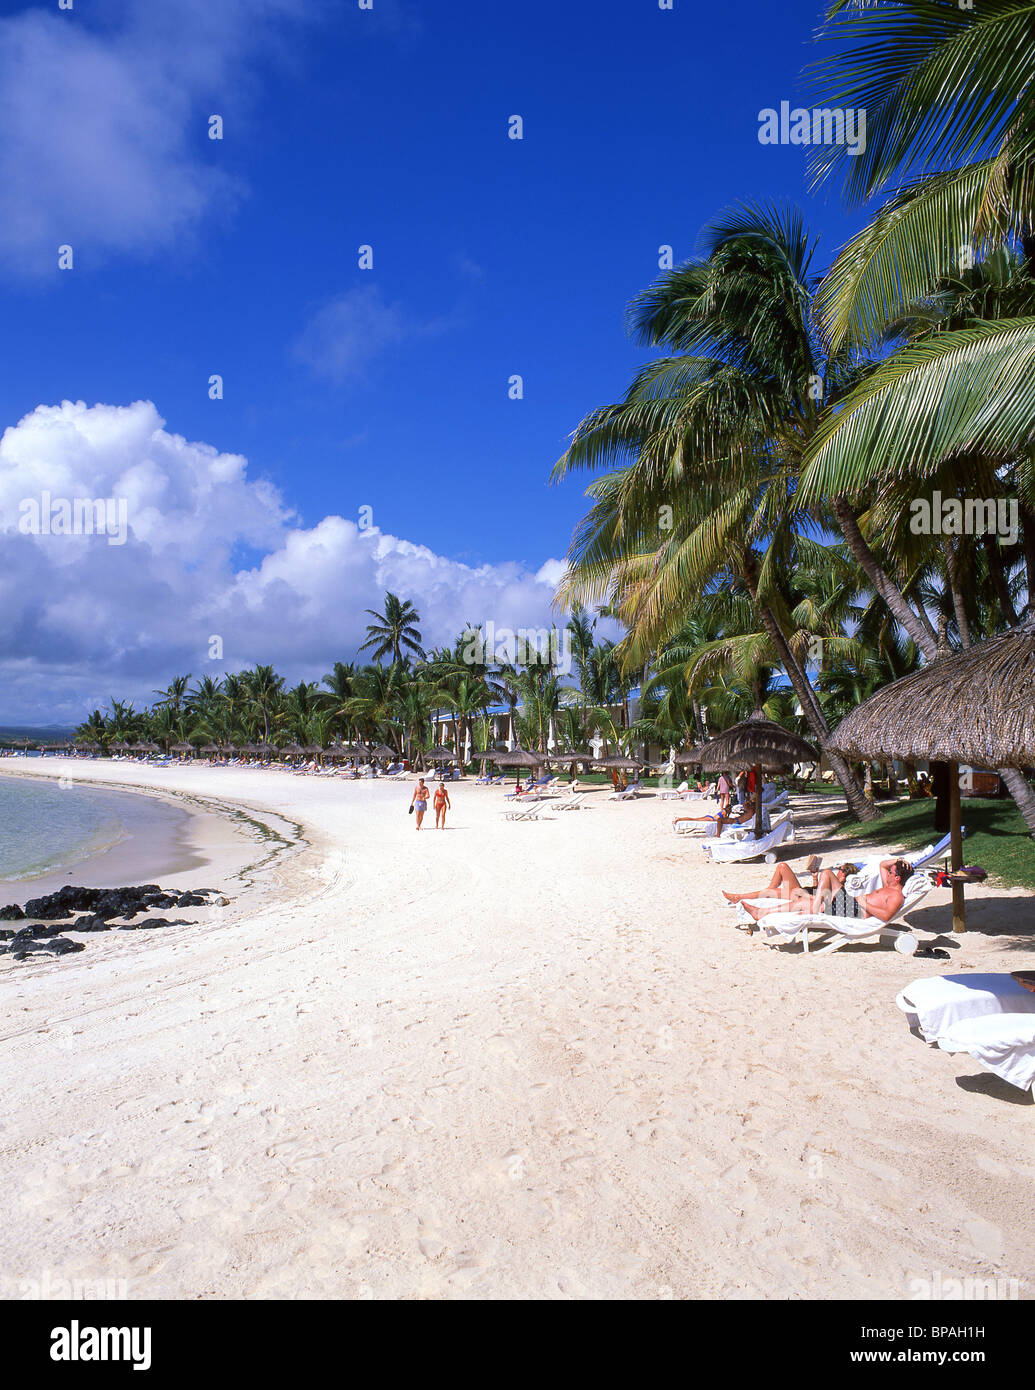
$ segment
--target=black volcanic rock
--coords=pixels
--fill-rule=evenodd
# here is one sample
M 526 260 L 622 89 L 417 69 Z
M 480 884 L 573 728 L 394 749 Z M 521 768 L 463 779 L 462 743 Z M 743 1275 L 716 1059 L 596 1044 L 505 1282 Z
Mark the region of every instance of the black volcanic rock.
M 111 929 L 109 922 L 102 917 L 93 914 L 78 917 L 65 929 L 77 931 L 88 932 L 106 931 Z
M 40 954 L 63 955 L 83 951 L 85 947 L 84 943 L 75 942 L 60 936 L 53 936 L 46 939 L 38 940 L 28 939 L 21 943 L 13 942 L 7 947 L 0 947 L 0 951 L 8 950 L 14 960 L 24 960 L 29 954 Z
M 197 924 L 186 919 L 148 918 L 150 911 L 183 906 L 208 906 L 208 890 L 184 894 L 165 892 L 156 884 L 96 889 L 67 885 L 54 893 L 27 902 L 23 909 L 14 905 L 0 911 L 0 921 L 20 922 L 33 918 L 37 920 L 15 930 L 0 929 L 0 954 L 8 954 L 14 959 L 24 959 L 26 955 L 43 953 L 62 955 L 84 949 L 84 943 L 71 941 L 61 935 L 64 931 L 101 932 L 112 930 L 137 930 Z M 124 920 L 116 923 L 111 919 L 120 917 Z
M 54 934 L 55 930 L 60 930 L 60 927 L 49 927 L 43 924 L 35 924 L 18 929 L 12 939 L 15 944 L 27 940 L 41 938 Z

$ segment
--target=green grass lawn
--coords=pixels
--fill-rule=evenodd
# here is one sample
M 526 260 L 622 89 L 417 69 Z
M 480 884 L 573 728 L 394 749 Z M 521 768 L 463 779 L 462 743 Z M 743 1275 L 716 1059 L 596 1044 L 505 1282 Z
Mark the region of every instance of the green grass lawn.
M 1005 885 L 1035 889 L 1035 842 L 1029 837 L 1025 823 L 1013 801 L 963 798 L 962 821 L 966 831 L 963 848 L 964 863 L 983 866 L 990 875 Z M 864 843 L 893 845 L 905 851 L 919 849 L 941 837 L 934 831 L 934 802 L 930 799 L 881 803 L 881 820 L 870 823 L 855 822 L 848 814 L 838 823 L 838 834 Z

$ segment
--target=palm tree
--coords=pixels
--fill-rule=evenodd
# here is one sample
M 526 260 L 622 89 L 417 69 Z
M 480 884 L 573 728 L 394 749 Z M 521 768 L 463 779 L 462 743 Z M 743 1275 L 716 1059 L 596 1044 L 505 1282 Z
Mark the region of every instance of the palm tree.
M 378 662 L 390 651 L 393 663 L 398 664 L 404 660 L 403 652 L 422 658 L 426 655 L 421 645 L 421 635 L 416 625 L 421 619 L 411 603 L 402 601 L 394 593 L 386 592 L 383 614 L 372 610 L 365 610 L 376 621 L 367 627 L 367 640 L 360 649 L 374 648 L 374 660 Z
M 631 320 L 641 340 L 679 354 L 654 360 L 639 372 L 622 403 L 593 412 L 579 427 L 554 476 L 563 477 L 571 468 L 613 466 L 587 489 L 596 504 L 575 535 L 560 602 L 611 600 L 630 630 L 622 651 L 624 665 L 638 662 L 675 635 L 686 604 L 715 586 L 743 586 L 800 702 L 811 732 L 832 765 L 856 816 L 870 819 L 874 813 L 844 758 L 830 746 L 830 729 L 815 691 L 788 640 L 794 626 L 779 582 L 809 550 L 808 530 L 816 524 L 796 499 L 797 473 L 803 448 L 851 372 L 852 362 L 822 356 L 812 306 L 810 266 L 814 247 L 797 212 L 743 204 L 716 221 L 707 238 L 707 257 L 667 273 L 632 305 Z M 634 459 L 630 467 L 612 468 L 622 456 Z
M 183 705 L 191 675 L 176 676 L 165 690 L 157 690 L 153 693 L 161 695 L 162 699 L 157 703 L 161 706 L 171 706 L 174 712 L 178 715 Z
M 812 165 L 816 183 L 841 176 L 848 201 L 855 203 L 899 185 L 872 223 L 850 242 L 830 274 L 821 296 L 822 317 L 835 348 L 845 336 L 868 342 L 881 337 L 884 321 L 930 293 L 939 281 L 978 254 L 1013 237 L 1021 237 L 1029 263 L 1035 263 L 1035 91 L 1030 80 L 1035 63 L 1035 3 L 1031 0 L 984 0 L 973 6 L 933 3 L 929 0 L 885 0 L 872 7 L 834 0 L 820 37 L 832 50 L 811 72 L 820 107 L 856 107 L 866 111 L 866 148 L 849 156 L 847 145 L 817 146 Z
M 263 743 L 269 743 L 282 698 L 284 679 L 276 673 L 273 667 L 259 665 L 251 671 L 242 673 L 241 677 L 248 704 L 256 719 L 261 725 Z

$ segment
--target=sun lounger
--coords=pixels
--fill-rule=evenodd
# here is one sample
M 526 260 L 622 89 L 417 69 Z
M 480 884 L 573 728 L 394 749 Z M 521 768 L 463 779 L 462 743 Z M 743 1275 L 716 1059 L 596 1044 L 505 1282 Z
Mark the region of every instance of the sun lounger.
M 775 791 L 773 795 L 766 798 L 763 794 L 762 803 L 763 810 L 771 814 L 775 810 L 779 810 L 789 806 L 789 794 L 786 789 Z
M 689 785 L 687 781 L 683 781 L 676 789 L 668 789 L 660 792 L 660 799 L 669 800 L 675 799 L 682 800 L 688 797 L 690 793 Z
M 984 1067 L 1018 1089 L 1035 1091 L 1035 1014 L 1026 1013 L 1000 1013 L 962 1020 L 935 1040 L 942 1050 L 953 1053 L 967 1052 Z
M 847 880 L 846 885 L 849 892 L 857 896 L 874 891 L 881 886 L 880 866 L 882 861 L 880 858 L 872 858 L 863 862 L 858 873 Z M 946 835 L 939 842 L 929 845 L 920 851 L 900 856 L 917 869 L 941 857 L 949 851 L 950 836 Z
M 763 929 L 763 939 L 772 946 L 782 946 L 801 941 L 804 953 L 826 954 L 838 950 L 850 943 L 888 937 L 902 954 L 913 955 L 919 943 L 905 917 L 930 890 L 931 885 L 926 875 L 916 874 L 909 879 L 904 889 L 902 906 L 894 918 L 887 922 L 872 916 L 861 918 L 844 918 L 818 913 L 771 913 L 760 918 L 758 924 Z M 816 934 L 831 938 L 817 951 L 811 952 L 811 938 Z
M 539 820 L 547 808 L 541 804 L 531 804 L 513 808 L 505 812 L 505 818 L 509 821 L 524 821 Z
M 728 838 L 724 836 L 702 846 L 714 863 L 746 862 L 763 856 L 768 863 L 775 863 L 777 847 L 794 841 L 795 829 L 792 815 L 789 811 L 772 823 L 769 833 L 757 839 L 751 834 Z
M 683 835 L 702 835 L 712 838 L 716 838 L 718 808 L 716 802 L 716 809 L 714 813 L 706 813 L 704 817 L 697 819 L 693 818 L 677 822 L 673 820 L 673 828 L 675 833 Z
M 643 791 L 642 783 L 637 781 L 620 791 L 614 791 L 609 795 L 608 800 L 613 801 L 624 801 L 635 799 L 639 793 Z
M 583 809 L 586 793 L 584 792 L 577 792 L 566 798 L 554 803 L 556 810 L 565 811 L 575 809 Z
M 957 1024 L 973 1018 L 999 1014 L 1035 1013 L 1035 994 L 1023 987 L 1008 974 L 990 974 L 976 973 L 919 978 L 908 985 L 896 996 L 896 1003 L 906 1016 L 909 1026 L 917 1030 L 926 1041 L 934 1043 L 939 1036 L 954 1029 Z

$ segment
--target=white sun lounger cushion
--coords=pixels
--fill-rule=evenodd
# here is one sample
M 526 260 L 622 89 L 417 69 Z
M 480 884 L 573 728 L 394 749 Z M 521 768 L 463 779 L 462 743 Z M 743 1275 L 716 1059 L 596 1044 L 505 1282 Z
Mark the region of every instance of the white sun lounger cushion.
M 1035 1015 L 1028 1012 L 994 1014 L 960 1021 L 936 1040 L 939 1047 L 948 1052 L 968 1052 L 975 1060 L 1010 1084 L 1024 1090 L 1035 1088 Z
M 1035 994 L 1025 989 L 1007 974 L 967 974 L 922 978 L 915 980 L 905 987 L 896 998 L 897 1005 L 905 1013 L 910 1026 L 916 1028 L 927 1041 L 932 1042 L 959 1023 L 973 1018 L 993 1015 L 1035 1013 Z

